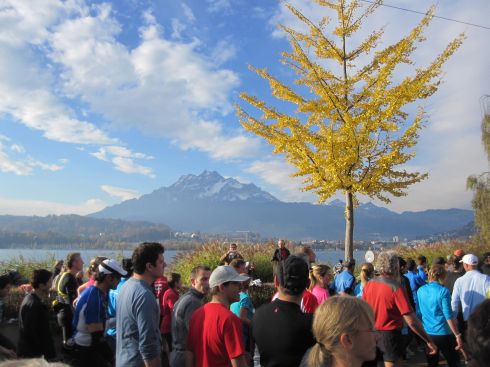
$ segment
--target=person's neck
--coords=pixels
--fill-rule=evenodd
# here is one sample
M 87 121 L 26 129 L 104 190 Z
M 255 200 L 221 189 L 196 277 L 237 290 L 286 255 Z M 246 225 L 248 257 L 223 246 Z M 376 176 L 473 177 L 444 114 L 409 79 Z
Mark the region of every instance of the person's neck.
M 32 293 L 39 297 L 40 298 L 41 298 L 47 295 L 49 291 L 41 289 L 37 288 L 39 289 L 33 289 Z
M 109 290 L 109 285 L 105 282 L 101 282 L 95 281 L 94 285 L 105 294 L 107 294 Z
M 68 272 L 74 276 L 76 276 L 76 275 L 79 271 L 79 270 L 71 268 L 71 269 L 68 270 Z
M 332 363 L 331 367 L 360 367 L 362 366 L 362 362 L 355 360 L 351 356 L 348 352 L 338 356 L 337 355 L 332 359 Z
M 278 299 L 282 301 L 294 303 L 301 305 L 301 302 L 303 294 L 302 292 L 300 295 L 293 295 L 287 294 L 279 288 L 279 292 Z
M 146 272 L 142 274 L 140 274 L 134 273 L 133 276 L 134 279 L 144 281 L 150 285 L 154 284 L 153 283 L 156 279 L 152 276 Z
M 228 308 L 230 307 L 230 304 L 227 298 L 222 294 L 219 293 L 212 296 L 211 304 L 212 303 L 218 303 Z

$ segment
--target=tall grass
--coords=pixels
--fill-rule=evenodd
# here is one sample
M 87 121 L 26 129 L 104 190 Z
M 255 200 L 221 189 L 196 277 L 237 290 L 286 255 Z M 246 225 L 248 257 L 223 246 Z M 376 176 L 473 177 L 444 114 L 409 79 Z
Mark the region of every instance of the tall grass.
M 33 270 L 40 269 L 44 269 L 52 271 L 56 261 L 55 255 L 51 253 L 47 253 L 47 256 L 42 260 L 25 257 L 21 255 L 4 260 L 0 260 L 0 272 L 11 270 L 14 270 L 20 273 L 23 278 L 30 279 L 32 274 Z
M 228 251 L 228 245 L 224 245 L 219 243 L 209 243 L 196 248 L 191 251 L 178 253 L 174 258 L 169 268 L 172 272 L 176 272 L 181 274 L 184 284 L 189 285 L 191 269 L 200 264 L 209 266 L 213 271 L 219 264 L 219 260 L 222 255 Z M 259 278 L 264 282 L 270 282 L 273 280 L 271 259 L 276 246 L 273 243 L 264 244 L 242 245 L 238 246 L 238 252 L 243 256 L 244 260 L 254 264 L 255 266 L 254 276 Z

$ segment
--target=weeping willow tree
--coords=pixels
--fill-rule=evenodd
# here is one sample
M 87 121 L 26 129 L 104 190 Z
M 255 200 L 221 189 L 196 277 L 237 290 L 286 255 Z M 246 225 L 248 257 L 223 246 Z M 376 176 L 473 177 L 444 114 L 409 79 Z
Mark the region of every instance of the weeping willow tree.
M 316 192 L 320 204 L 338 192 L 343 192 L 346 200 L 345 258 L 353 258 L 354 207 L 360 194 L 389 203 L 391 196 L 404 196 L 408 187 L 426 178 L 427 173 L 407 172 L 403 167 L 415 154 L 414 149 L 426 115 L 422 109 L 412 119 L 403 108 L 416 101 L 427 98 L 436 92 L 439 86 L 442 66 L 461 44 L 464 37 L 463 33 L 452 41 L 426 66 L 416 68 L 411 74 L 400 79 L 397 67 L 401 65 L 414 65 L 411 57 L 418 44 L 425 40 L 423 33 L 433 17 L 434 8 L 430 9 L 415 28 L 397 42 L 381 50 L 375 50 L 383 34 L 383 30 L 376 30 L 356 44 L 358 33 L 365 20 L 382 4 L 380 0 L 366 7 L 361 0 L 315 0 L 318 4 L 334 13 L 336 24 L 328 31 L 329 17 L 325 16 L 317 25 L 291 5 L 286 4 L 291 13 L 306 26 L 307 32 L 301 32 L 285 26 L 279 26 L 287 35 L 292 50 L 282 53 L 282 63 L 296 72 L 295 87 L 290 86 L 268 73 L 266 69 L 250 68 L 269 83 L 272 96 L 280 100 L 289 102 L 297 108 L 294 113 L 286 113 L 247 93 L 241 93 L 241 98 L 262 112 L 258 118 L 237 106 L 237 113 L 244 128 L 263 138 L 274 147 L 273 153 L 283 155 L 287 161 L 297 169 L 293 176 L 303 177 L 303 190 Z
M 477 230 L 477 240 L 490 245 L 490 172 L 485 172 L 479 175 L 473 175 L 467 178 L 467 187 L 475 193 L 472 201 L 472 205 L 475 211 L 475 226 Z M 487 158 L 490 164 L 490 96 L 483 97 L 484 109 L 484 115 L 481 126 L 482 138 L 482 142 L 487 155 Z

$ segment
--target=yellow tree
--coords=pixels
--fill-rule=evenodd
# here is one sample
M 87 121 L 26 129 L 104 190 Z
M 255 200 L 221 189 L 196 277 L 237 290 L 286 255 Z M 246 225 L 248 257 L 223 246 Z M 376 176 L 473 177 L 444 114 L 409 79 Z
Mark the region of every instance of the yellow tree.
M 475 211 L 475 226 L 477 230 L 477 235 L 475 239 L 485 244 L 490 244 L 490 172 L 485 172 L 479 175 L 473 175 L 467 178 L 467 188 L 474 191 L 474 196 L 472 201 L 472 205 Z M 481 126 L 482 136 L 482 143 L 487 154 L 487 158 L 490 163 L 490 96 L 484 96 L 482 102 L 484 109 L 484 115 Z
M 426 173 L 408 172 L 400 167 L 415 155 L 414 150 L 425 116 L 421 108 L 412 120 L 403 107 L 415 101 L 429 97 L 437 90 L 440 82 L 441 67 L 463 42 L 464 35 L 460 34 L 427 66 L 418 68 L 398 82 L 394 80 L 395 68 L 402 64 L 413 64 L 411 57 L 417 44 L 425 40 L 423 33 L 433 17 L 434 9 L 430 9 L 417 26 L 397 42 L 382 50 L 375 50 L 384 30 L 377 30 L 355 45 L 353 39 L 367 17 L 379 7 L 380 1 L 365 7 L 359 0 L 315 0 L 318 4 L 335 12 L 337 22 L 328 33 L 329 17 L 324 17 L 317 25 L 290 4 L 285 5 L 307 27 L 308 32 L 302 32 L 280 25 L 281 29 L 287 34 L 292 51 L 283 52 L 281 62 L 296 71 L 295 88 L 291 87 L 268 73 L 266 69 L 249 68 L 268 81 L 273 97 L 296 105 L 295 113 L 284 113 L 252 95 L 241 93 L 240 98 L 262 111 L 261 116 L 253 116 L 237 105 L 237 113 L 244 128 L 263 138 L 274 147 L 274 154 L 283 154 L 286 160 L 298 169 L 293 175 L 303 177 L 303 190 L 316 192 L 320 204 L 339 191 L 345 193 L 346 209 L 345 258 L 353 258 L 354 207 L 360 194 L 390 203 L 389 194 L 396 197 L 406 195 L 405 188 L 428 177 Z M 361 64 L 362 58 L 367 56 L 369 61 Z

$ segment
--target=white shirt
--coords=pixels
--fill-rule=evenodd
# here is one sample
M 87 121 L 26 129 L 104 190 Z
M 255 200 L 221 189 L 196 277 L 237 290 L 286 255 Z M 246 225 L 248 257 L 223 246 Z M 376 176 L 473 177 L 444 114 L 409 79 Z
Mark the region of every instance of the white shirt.
M 486 295 L 490 287 L 490 277 L 475 270 L 471 270 L 461 277 L 457 279 L 454 285 L 451 301 L 451 307 L 453 311 L 453 316 L 456 317 L 461 305 L 462 307 L 463 317 L 465 321 L 467 321 L 472 311 L 481 303 L 486 299 Z

